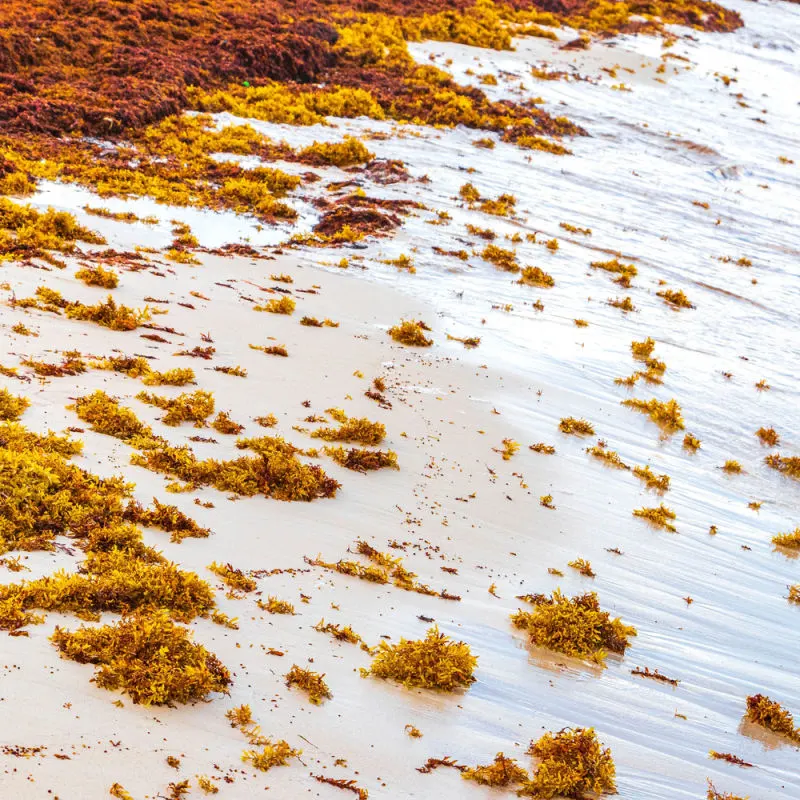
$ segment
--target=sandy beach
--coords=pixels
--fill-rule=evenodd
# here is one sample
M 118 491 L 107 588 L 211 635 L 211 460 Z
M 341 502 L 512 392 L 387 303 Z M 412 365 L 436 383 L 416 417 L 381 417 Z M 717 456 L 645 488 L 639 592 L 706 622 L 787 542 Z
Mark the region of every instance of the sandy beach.
M 5 260 L 0 267 L 0 388 L 31 401 L 18 420 L 32 433 L 66 432 L 84 447 L 70 462 L 99 478 L 123 478 L 137 502 L 173 504 L 211 535 L 177 541 L 155 526 L 140 525 L 143 543 L 211 585 L 217 610 L 237 622 L 227 627 L 207 615 L 179 621 L 231 672 L 229 689 L 186 704 L 146 705 L 96 684 L 96 666 L 63 658 L 51 640 L 55 630 L 115 624 L 121 615 L 104 611 L 94 621 L 48 608 L 42 621 L 2 635 L 0 797 L 34 799 L 205 797 L 198 775 L 223 798 L 496 798 L 515 792 L 465 780 L 457 767 L 420 771 L 429 759 L 452 759 L 460 766 L 488 765 L 500 751 L 528 768 L 530 743 L 549 731 L 590 727 L 613 755 L 619 800 L 691 800 L 717 786 L 719 798 L 773 800 L 800 795 L 799 745 L 745 719 L 746 697 L 762 692 L 800 716 L 799 606 L 786 595 L 800 580 L 798 550 L 774 545 L 771 538 L 800 525 L 800 482 L 764 462 L 768 454 L 800 455 L 797 199 L 800 187 L 797 97 L 800 6 L 732 1 L 746 27 L 725 35 L 676 27 L 668 49 L 658 36 L 620 34 L 580 50 L 559 49 L 576 31 L 514 39 L 515 50 L 493 50 L 451 41 L 409 41 L 411 55 L 502 102 L 537 96 L 553 119 L 562 114 L 590 134 L 563 140 L 571 155 L 522 148 L 495 133 L 359 117 L 301 126 L 214 112 L 215 128 L 247 123 L 260 135 L 297 149 L 357 136 L 384 166 L 400 160 L 408 177 L 388 182 L 383 171 L 276 160 L 268 165 L 305 178 L 284 200 L 298 216 L 270 224 L 243 213 L 159 204 L 152 197 L 106 197 L 77 182 L 42 179 L 25 204 L 67 212 L 107 241 L 58 256 L 62 267 L 37 257 Z M 189 446 L 197 459 L 239 459 L 241 439 L 282 436 L 302 465 L 318 465 L 340 485 L 333 496 L 297 503 L 194 484 L 130 462 L 147 447 L 97 431 L 74 404 L 99 390 L 132 411 L 162 445 Z M 511 619 L 529 596 L 559 590 L 570 597 L 596 591 L 603 609 L 637 630 L 626 649 L 600 664 L 534 645 Z M 379 644 L 422 639 L 433 625 L 478 658 L 472 686 L 441 693 L 364 675 Z M 339 422 L 336 410 L 386 426 L 379 449 L 395 453 L 398 467 L 358 473 L 333 459 L 316 431 Z M 389 234 L 337 245 L 311 238 L 329 203 L 352 197 L 378 198 L 399 222 Z M 6 586 L 79 570 L 87 549 L 75 536 L 57 535 L 51 549 L 11 549 L 0 562 Z M 85 307 L 106 300 L 150 312 L 145 324 L 122 332 L 23 303 L 42 285 Z M 228 434 L 205 422 L 165 425 L 164 409 L 140 399 L 143 390 L 170 400 L 203 389 L 235 425 Z M 264 735 L 302 751 L 286 765 L 261 772 L 243 757 L 249 741 L 225 713 L 246 704 Z M 429 592 L 366 580 L 331 567 L 342 559 L 369 565 L 359 541 L 400 561 Z M 96 364 L 119 356 L 142 357 L 153 372 L 192 368 L 195 380 L 185 386 L 159 385 Z M 285 680 L 293 664 L 323 675 L 332 696 L 318 705 Z M 684 426 L 667 429 L 622 401 L 678 401 Z M 424 321 L 431 347 L 406 347 L 387 332 L 402 320 Z M 104 262 L 120 279 L 114 290 L 84 284 L 75 271 Z M 169 258 L 167 251 L 181 223 L 197 238 L 188 264 Z M 238 592 L 208 568 L 214 562 L 241 570 L 257 588 Z M 631 344 L 650 340 L 660 367 L 629 382 L 618 380 L 644 369 Z M 79 374 L 38 375 L 34 363 L 60 364 L 69 356 L 86 362 Z M 672 532 L 632 513 L 662 505 L 671 511 Z M 320 632 L 321 622 L 352 627 L 364 646 Z M 524 285 L 519 268 L 540 266 L 553 285 Z M 631 468 L 647 465 L 669 488 L 651 489 Z M 509 214 L 486 213 L 486 200 L 514 195 Z M 591 422 L 592 435 L 565 434 L 564 418 Z M 128 223 L 87 212 L 86 206 L 137 215 Z M 488 244 L 508 251 L 516 269 L 501 269 Z M 290 314 L 257 310 L 284 298 L 295 301 Z M 294 613 L 268 613 L 269 597 L 292 603 Z M 259 165 L 259 157 L 224 153 L 216 158 Z M 664 291 L 684 291 L 688 306 L 665 302 Z M 620 262 L 636 265 L 626 284 L 617 282 Z M 780 445 L 766 446 L 759 428 L 774 429 Z M 748 766 L 709 757 L 709 751 L 734 755 Z M 688 433 L 703 443 L 695 452 L 684 444 Z

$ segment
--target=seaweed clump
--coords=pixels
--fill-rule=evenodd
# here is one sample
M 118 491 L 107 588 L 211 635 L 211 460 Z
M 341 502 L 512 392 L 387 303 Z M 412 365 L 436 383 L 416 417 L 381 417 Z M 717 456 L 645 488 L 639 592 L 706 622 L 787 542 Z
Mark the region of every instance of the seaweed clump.
M 117 287 L 119 283 L 119 277 L 114 271 L 104 269 L 101 265 L 90 267 L 85 267 L 75 273 L 75 277 L 89 286 L 97 286 L 108 289 L 112 289 Z
M 621 622 L 619 618 L 612 619 L 609 613 L 601 610 L 597 596 L 593 591 L 570 599 L 556 589 L 549 598 L 544 594 L 529 595 L 522 598 L 534 605 L 534 611 L 518 610 L 511 618 L 514 625 L 528 633 L 531 644 L 548 648 L 572 657 L 588 659 L 603 665 L 607 652 L 623 655 L 629 644 L 629 638 L 636 635 L 636 629 Z
M 555 282 L 552 276 L 539 267 L 533 266 L 527 266 L 522 269 L 520 279 L 516 282 L 522 285 L 526 285 L 546 288 L 550 288 L 554 286 Z
M 591 423 L 585 420 L 572 417 L 562 418 L 559 424 L 559 428 L 564 434 L 583 435 L 593 435 L 595 431 Z
M 491 764 L 464 769 L 461 774 L 464 779 L 473 781 L 481 785 L 496 787 L 506 787 L 513 786 L 528 782 L 530 778 L 525 769 L 520 766 L 515 759 L 506 757 L 503 753 L 499 751 Z
M 329 409 L 329 413 L 340 423 L 338 428 L 328 427 L 319 428 L 311 433 L 312 438 L 319 438 L 329 441 L 357 442 L 364 445 L 379 445 L 386 436 L 386 429 L 383 423 L 370 421 L 366 418 L 347 417 L 340 409 Z
M 411 320 L 401 320 L 401 322 L 394 326 L 389 328 L 388 332 L 392 339 L 408 346 L 427 347 L 433 345 L 433 340 L 425 335 L 425 331 L 431 330 L 424 322 Z
M 676 528 L 671 521 L 676 519 L 676 513 L 662 503 L 657 507 L 645 507 L 633 510 L 633 515 L 647 520 L 657 527 L 663 528 L 670 532 L 677 532 Z
M 30 402 L 27 398 L 12 395 L 7 389 L 0 389 L 0 420 L 5 422 L 18 420 L 29 406 Z
M 667 431 L 672 432 L 685 428 L 680 406 L 675 399 L 664 402 L 653 399 L 646 401 L 635 398 L 621 401 L 621 404 L 635 409 L 650 416 L 651 420 Z
M 230 673 L 215 656 L 199 644 L 193 642 L 187 629 L 170 621 L 164 611 L 150 615 L 134 615 L 117 623 L 96 628 L 83 627 L 72 633 L 57 627 L 51 639 L 64 657 L 82 663 L 90 663 L 98 666 L 94 681 L 99 687 L 111 690 L 120 690 L 129 695 L 134 703 L 148 705 L 170 705 L 202 700 L 214 691 L 226 693 L 231 681 Z
M 769 467 L 789 476 L 796 479 L 800 479 L 800 456 L 790 456 L 786 457 L 782 456 L 778 453 L 768 455 L 765 459 L 765 462 Z
M 322 704 L 323 700 L 333 698 L 328 686 L 324 680 L 324 675 L 302 668 L 295 664 L 286 675 L 286 684 L 288 687 L 297 686 L 308 694 L 309 699 L 312 704 L 317 705 Z
M 777 702 L 762 694 L 747 696 L 746 703 L 746 716 L 748 720 L 800 745 L 800 728 L 795 727 L 792 714 Z
M 362 473 L 372 470 L 387 468 L 399 469 L 396 453 L 392 451 L 370 450 L 355 448 L 346 449 L 342 447 L 326 447 L 324 451 L 343 467 Z
M 476 679 L 472 676 L 478 661 L 466 643 L 453 640 L 434 627 L 428 630 L 425 640 L 415 640 L 401 639 L 399 643 L 391 645 L 382 640 L 370 668 L 360 670 L 363 677 L 373 676 L 383 679 L 391 679 L 402 683 L 407 687 L 417 687 L 449 691 L 468 686 Z
M 531 744 L 528 753 L 540 761 L 531 781 L 523 785 L 518 795 L 539 798 L 551 798 L 559 796 L 581 800 L 588 793 L 595 795 L 616 793 L 616 772 L 610 749 L 602 747 L 593 729 L 578 728 L 573 730 L 565 729 L 555 733 L 547 733 Z
M 182 393 L 175 398 L 169 398 L 145 392 L 140 393 L 135 397 L 142 402 L 161 408 L 167 412 L 160 421 L 169 426 L 179 426 L 183 421 L 193 422 L 195 427 L 200 428 L 205 426 L 207 418 L 214 412 L 215 406 L 212 393 L 204 390 L 198 390 L 191 393 Z
M 778 546 L 791 549 L 796 549 L 800 550 L 800 527 L 797 527 L 794 532 L 778 534 L 772 537 L 772 543 Z

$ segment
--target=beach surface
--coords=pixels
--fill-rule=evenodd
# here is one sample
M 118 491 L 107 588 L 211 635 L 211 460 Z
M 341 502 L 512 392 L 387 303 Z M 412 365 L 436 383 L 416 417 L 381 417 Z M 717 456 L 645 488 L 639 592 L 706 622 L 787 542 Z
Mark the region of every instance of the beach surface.
M 2 265 L 1 363 L 19 376 L 0 376 L 0 386 L 31 399 L 22 421 L 33 432 L 72 430 L 85 448 L 72 462 L 101 477 L 123 476 L 142 505 L 168 501 L 212 533 L 174 543 L 165 531 L 144 527 L 144 542 L 215 586 L 218 609 L 239 622 L 236 630 L 199 618 L 188 627 L 231 671 L 230 694 L 175 708 L 137 705 L 92 683 L 93 666 L 62 659 L 49 639 L 56 627 L 78 628 L 75 616 L 50 612 L 24 636 L 2 637 L 0 795 L 31 800 L 102 798 L 116 782 L 135 798 L 168 797 L 168 783 L 190 779 L 189 797 L 201 797 L 194 776 L 209 776 L 223 798 L 349 797 L 315 776 L 354 782 L 372 798 L 494 798 L 504 793 L 463 780 L 457 769 L 419 770 L 429 758 L 451 758 L 461 765 L 489 764 L 499 751 L 527 765 L 529 744 L 547 731 L 590 726 L 614 755 L 620 800 L 685 800 L 704 797 L 708 779 L 720 790 L 760 800 L 800 797 L 799 748 L 744 720 L 746 696 L 763 692 L 800 715 L 800 606 L 787 600 L 787 587 L 800 582 L 799 552 L 775 547 L 770 538 L 800 526 L 800 482 L 767 466 L 765 455 L 799 455 L 800 249 L 796 232 L 800 178 L 800 5 L 732 0 L 746 27 L 725 36 L 681 29 L 669 50 L 655 37 L 617 36 L 578 52 L 558 48 L 575 34 L 515 40 L 515 51 L 493 51 L 445 42 L 411 43 L 411 53 L 498 99 L 540 96 L 551 115 L 564 114 L 591 134 L 569 141 L 570 157 L 525 150 L 495 139 L 493 150 L 472 145 L 479 132 L 356 118 L 300 128 L 248 119 L 258 132 L 296 147 L 358 135 L 380 159 L 401 159 L 411 179 L 386 185 L 361 174 L 352 179 L 370 196 L 417 203 L 392 236 L 342 248 L 291 245 L 319 219 L 313 201 L 352 176 L 337 167 L 314 168 L 321 178 L 287 199 L 300 215 L 293 225 L 258 226 L 252 218 L 92 195 L 89 189 L 46 181 L 29 203 L 71 212 L 118 251 L 169 246 L 172 219 L 189 225 L 200 244 L 196 264 L 173 263 L 150 251 L 138 269 L 121 269 L 115 301 L 153 312 L 154 329 L 120 332 L 13 304 L 43 284 L 85 304 L 101 302 L 109 292 L 74 279 L 81 255 L 66 257 L 67 269 L 10 262 Z M 300 456 L 342 484 L 335 496 L 306 503 L 237 495 L 207 487 L 167 493 L 169 478 L 130 463 L 131 445 L 91 430 L 71 407 L 76 398 L 104 390 L 173 445 L 189 445 L 199 458 L 235 459 L 237 435 L 162 423 L 162 411 L 137 399 L 142 381 L 106 369 L 48 378 L 20 365 L 23 359 L 57 363 L 70 350 L 90 359 L 142 355 L 154 370 L 193 367 L 197 386 L 151 388 L 164 397 L 205 389 L 247 436 L 278 435 L 306 450 L 324 444 L 310 436 L 332 408 L 383 423 L 400 468 L 359 474 L 324 454 Z M 604 609 L 638 630 L 624 656 L 609 655 L 604 667 L 531 646 L 510 619 L 526 595 L 559 589 L 571 596 L 595 590 Z M 370 653 L 313 629 L 321 620 L 351 626 L 369 646 L 423 638 L 431 626 L 469 646 L 478 660 L 474 685 L 452 694 L 412 688 L 361 675 Z M 359 540 L 397 558 L 439 597 L 365 581 L 318 565 L 353 559 Z M 240 758 L 249 745 L 224 713 L 246 703 L 264 733 L 303 751 L 290 765 L 261 774 Z M 485 243 L 465 226 L 493 229 L 497 244 L 554 277 L 552 288 L 527 286 L 481 257 Z M 62 536 L 55 551 L 21 553 L 25 573 L 3 575 L 5 584 L 77 569 L 84 555 Z M 630 344 L 651 337 L 666 368 L 658 382 L 614 383 L 639 369 Z M 667 432 L 622 400 L 678 400 L 686 428 Z M 586 451 L 600 441 L 626 464 L 670 476 L 669 490 L 658 492 Z M 318 706 L 284 681 L 293 663 L 323 674 L 333 696 Z M 468 205 L 458 192 L 468 182 L 485 198 L 514 194 L 514 214 L 497 218 Z M 233 595 L 207 567 L 214 561 L 257 574 L 256 591 Z M 407 348 L 386 332 L 402 319 L 425 321 L 433 346 Z M 154 225 L 99 219 L 83 211 L 86 204 L 159 217 Z M 638 268 L 630 288 L 590 263 L 616 258 Z M 676 513 L 671 533 L 632 513 L 662 503 Z M 558 427 L 566 416 L 591 422 L 594 436 L 566 435 Z M 297 302 L 293 314 L 263 313 L 254 307 L 288 295 Z M 272 596 L 293 603 L 295 614 L 269 614 L 256 603 Z M 255 247 L 260 257 L 207 252 L 231 243 Z M 676 308 L 657 293 L 683 290 L 692 308 Z M 766 447 L 754 433 L 763 426 L 778 431 L 780 447 Z M 735 754 L 751 768 L 709 759 L 710 750 Z M 214 344 L 210 360 L 175 354 Z M 378 377 L 385 385 L 381 403 L 365 395 Z M 567 565 L 577 558 L 591 562 L 592 578 Z M 703 442 L 697 453 L 682 446 L 687 431 Z M 648 668 L 672 679 L 667 683 L 631 673 Z M 270 413 L 278 422 L 267 431 L 253 420 Z M 287 358 L 252 348 L 285 345 Z M 414 272 L 392 265 L 403 255 L 413 262 Z M 300 325 L 303 315 L 337 326 Z M 741 463 L 741 473 L 721 469 L 729 458 Z M 530 69 L 565 73 L 545 81 Z M 538 442 L 554 447 L 553 455 L 529 449 Z M 243 120 L 219 113 L 217 126 Z M 246 377 L 213 369 L 239 366 Z M 628 295 L 633 311 L 612 305 Z M 35 336 L 12 332 L 22 322 Z

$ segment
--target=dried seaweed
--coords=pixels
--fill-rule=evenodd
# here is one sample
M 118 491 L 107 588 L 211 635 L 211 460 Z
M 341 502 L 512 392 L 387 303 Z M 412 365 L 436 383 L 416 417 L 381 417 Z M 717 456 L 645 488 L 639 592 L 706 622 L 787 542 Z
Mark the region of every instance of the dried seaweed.
M 389 328 L 388 332 L 392 339 L 408 346 L 423 347 L 427 347 L 433 345 L 433 340 L 425 335 L 425 331 L 430 331 L 429 327 L 421 321 L 407 320 L 401 320 L 401 322 L 394 326 Z
M 672 524 L 672 520 L 676 519 L 676 514 L 662 503 L 656 507 L 645 507 L 633 510 L 633 515 L 647 520 L 657 527 L 663 528 L 670 532 L 677 532 L 676 527 Z
M 685 428 L 680 405 L 673 399 L 663 402 L 654 398 L 648 401 L 636 399 L 621 400 L 621 404 L 635 409 L 650 416 L 651 420 L 660 426 L 666 431 L 673 432 Z
M 519 766 L 515 759 L 507 757 L 500 751 L 496 755 L 492 764 L 464 769 L 461 774 L 464 779 L 473 781 L 481 785 L 496 787 L 509 787 L 529 782 L 530 778 L 526 770 Z
M 290 687 L 297 686 L 308 694 L 309 699 L 312 704 L 318 705 L 322 704 L 323 700 L 333 698 L 328 686 L 324 680 L 324 676 L 310 670 L 304 669 L 295 664 L 286 675 L 286 685 Z
M 800 745 L 800 728 L 795 727 L 792 714 L 777 702 L 762 694 L 747 696 L 746 703 L 746 717 L 750 721 Z

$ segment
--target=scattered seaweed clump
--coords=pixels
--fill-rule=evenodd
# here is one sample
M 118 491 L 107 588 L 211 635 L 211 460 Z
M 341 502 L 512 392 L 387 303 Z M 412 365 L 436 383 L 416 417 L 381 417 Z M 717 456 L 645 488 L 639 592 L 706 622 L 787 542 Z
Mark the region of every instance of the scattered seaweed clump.
M 568 562 L 568 566 L 574 569 L 584 576 L 592 578 L 596 577 L 596 574 L 593 569 L 590 562 L 587 559 L 579 558 L 572 561 Z
M 266 304 L 254 306 L 254 310 L 286 315 L 291 315 L 294 311 L 296 307 L 296 301 L 285 295 L 280 298 L 275 298 L 268 300 Z
M 324 617 L 313 629 L 319 632 L 328 634 L 338 641 L 344 641 L 353 644 L 359 644 L 362 650 L 369 653 L 373 652 L 360 635 L 355 632 L 351 626 L 347 625 L 343 627 L 336 623 L 325 623 Z
M 212 692 L 226 693 L 231 681 L 230 674 L 214 654 L 192 640 L 187 629 L 170 621 L 165 611 L 127 617 L 117 623 L 94 628 L 83 627 L 71 633 L 57 626 L 51 639 L 63 657 L 79 662 L 97 665 L 94 681 L 101 688 L 123 691 L 135 704 L 152 705 L 171 705 L 203 700 Z
M 670 532 L 677 532 L 676 528 L 671 521 L 676 519 L 676 513 L 662 503 L 656 507 L 642 507 L 633 511 L 633 515 L 647 520 L 657 527 L 663 528 Z
M 119 283 L 119 276 L 112 270 L 107 270 L 98 264 L 97 266 L 85 267 L 75 273 L 76 278 L 89 286 L 96 286 L 108 289 L 113 289 L 117 287 Z
M 293 604 L 287 601 L 281 600 L 273 596 L 269 596 L 266 603 L 260 600 L 257 601 L 257 606 L 271 614 L 286 615 L 293 615 L 295 611 Z
M 164 385 L 173 386 L 183 386 L 196 383 L 194 369 L 188 368 L 174 368 L 163 372 L 152 370 L 143 376 L 142 381 L 145 385 L 152 386 L 160 386 Z
M 778 534 L 772 537 L 772 543 L 780 547 L 800 550 L 800 527 L 797 527 L 794 532 Z
M 379 422 L 373 422 L 365 418 L 348 417 L 343 414 L 334 417 L 340 423 L 338 428 L 326 427 L 315 429 L 311 434 L 312 438 L 320 438 L 327 441 L 357 442 L 363 445 L 375 446 L 381 443 L 386 435 L 386 429 L 384 424 Z
M 324 675 L 302 668 L 295 664 L 285 676 L 287 687 L 297 686 L 308 694 L 309 699 L 312 704 L 317 705 L 322 704 L 323 700 L 333 698 L 328 686 L 324 680 Z
M 620 469 L 627 470 L 631 470 L 630 466 L 623 462 L 617 451 L 607 449 L 604 442 L 600 441 L 598 444 L 589 448 L 586 448 L 586 452 L 598 459 L 603 461 L 610 466 Z
M 464 769 L 461 774 L 464 779 L 473 781 L 481 785 L 496 787 L 507 787 L 514 786 L 528 782 L 530 778 L 525 769 L 520 766 L 515 759 L 506 757 L 503 753 L 499 751 L 491 764 Z
M 756 436 L 758 437 L 762 444 L 770 446 L 777 446 L 780 442 L 780 437 L 774 428 L 769 428 L 761 427 L 756 432 Z
M 634 467 L 633 474 L 644 482 L 647 489 L 650 489 L 663 492 L 668 491 L 670 487 L 670 476 L 666 474 L 657 474 L 653 472 L 649 465 L 643 467 L 639 466 Z
M 619 618 L 611 619 L 610 614 L 600 609 L 597 595 L 592 592 L 570 598 L 563 595 L 560 590 L 555 590 L 549 598 L 544 594 L 528 595 L 523 598 L 536 607 L 532 612 L 519 610 L 511 617 L 513 624 L 528 633 L 532 644 L 550 649 L 572 657 L 588 659 L 603 665 L 607 651 L 623 655 L 629 644 L 629 638 L 636 635 L 636 629 L 621 622 Z
M 9 422 L 17 421 L 29 406 L 30 402 L 27 398 L 13 395 L 6 389 L 0 389 L 0 421 Z
M 566 434 L 579 435 L 593 435 L 595 432 L 591 423 L 583 419 L 577 419 L 573 417 L 561 418 L 559 425 L 559 430 Z
M 370 450 L 355 448 L 346 449 L 342 447 L 325 447 L 324 452 L 345 468 L 364 473 L 368 471 L 386 468 L 399 469 L 397 454 L 393 451 Z
M 520 279 L 516 282 L 522 285 L 526 285 L 546 288 L 550 288 L 556 284 L 552 276 L 540 268 L 535 266 L 527 266 L 522 269 Z
M 141 324 L 151 318 L 148 309 L 132 309 L 124 305 L 118 305 L 110 294 L 105 301 L 92 306 L 88 306 L 81 303 L 70 303 L 66 306 L 65 313 L 70 318 L 83 321 L 90 321 L 115 331 L 128 331 L 136 329 Z
M 408 346 L 427 347 L 433 345 L 433 340 L 425 336 L 425 332 L 431 330 L 424 322 L 411 320 L 402 320 L 399 324 L 389 328 L 388 332 L 392 339 Z
M 247 593 L 257 590 L 257 582 L 252 578 L 247 575 L 241 570 L 233 567 L 230 563 L 224 564 L 214 562 L 206 568 L 221 579 L 233 591 L 239 591 Z
M 538 453 L 550 455 L 555 454 L 556 451 L 554 446 L 549 445 L 545 443 L 539 442 L 529 446 L 529 449 L 533 451 Z
M 487 244 L 481 252 L 481 257 L 485 260 L 490 262 L 500 269 L 510 272 L 519 272 L 520 269 L 516 254 L 514 251 L 491 244 Z
M 634 359 L 640 361 L 646 361 L 651 357 L 656 344 L 656 343 L 652 338 L 648 337 L 643 341 L 631 341 L 631 350 Z
M 276 766 L 286 766 L 290 759 L 299 757 L 303 751 L 291 747 L 285 740 L 269 741 L 263 745 L 261 751 L 247 750 L 242 753 L 242 761 L 249 763 L 255 770 L 265 772 Z
M 97 432 L 115 437 L 127 442 L 137 441 L 139 439 L 153 440 L 152 430 L 138 419 L 132 410 L 119 405 L 118 400 L 109 396 L 101 390 L 97 390 L 91 394 L 77 398 L 73 407 L 79 418 L 90 425 Z
M 692 434 L 690 433 L 686 433 L 683 440 L 683 448 L 688 451 L 693 453 L 700 449 L 701 445 L 701 440 Z
M 800 728 L 795 727 L 792 714 L 777 702 L 760 693 L 746 697 L 746 718 L 750 721 L 800 745 Z
M 663 402 L 653 398 L 648 401 L 633 398 L 621 401 L 622 405 L 635 409 L 650 416 L 651 420 L 660 426 L 666 431 L 672 432 L 685 428 L 680 406 L 675 399 Z
M 391 679 L 410 687 L 416 687 L 450 691 L 469 686 L 475 679 L 473 675 L 477 660 L 466 643 L 452 640 L 433 626 L 423 640 L 409 640 L 402 638 L 398 644 L 391 644 L 381 641 L 370 667 L 360 671 L 363 677 L 373 676 L 383 679 Z
M 768 455 L 765 459 L 765 462 L 769 467 L 789 476 L 796 479 L 800 479 L 800 456 L 790 456 L 784 457 L 778 453 Z
M 725 472 L 731 474 L 737 474 L 743 471 L 742 465 L 738 461 L 731 459 L 727 459 L 724 463 L 721 468 Z
M 682 289 L 677 291 L 666 289 L 661 291 L 657 292 L 657 296 L 661 297 L 667 305 L 676 310 L 684 309 L 691 309 L 695 308 Z
M 297 158 L 304 163 L 314 166 L 329 166 L 348 167 L 369 162 L 374 158 L 374 154 L 357 138 L 347 135 L 342 142 L 326 143 L 315 142 L 297 153 Z
M 237 435 L 243 431 L 245 427 L 231 419 L 227 411 L 220 411 L 212 422 L 210 426 L 221 434 L 232 435 Z
M 528 753 L 539 761 L 532 780 L 524 784 L 518 795 L 539 798 L 551 798 L 559 796 L 581 800 L 586 794 L 599 795 L 616 793 L 616 772 L 610 749 L 602 747 L 593 728 L 564 729 L 554 734 L 548 732 L 531 744 Z
M 157 499 L 153 497 L 153 508 L 146 508 L 136 501 L 131 501 L 127 506 L 123 515 L 123 519 L 145 527 L 155 527 L 171 534 L 170 541 L 178 543 L 187 538 L 207 538 L 210 534 L 210 530 L 201 526 L 194 520 L 182 512 L 176 506 L 162 503 Z
M 147 404 L 155 406 L 167 412 L 160 421 L 169 426 L 177 426 L 185 421 L 194 423 L 194 427 L 199 428 L 204 427 L 208 418 L 216 410 L 212 393 L 204 390 L 197 390 L 191 393 L 182 393 L 173 399 L 145 392 L 136 395 L 136 399 Z
M 625 288 L 631 287 L 631 279 L 637 275 L 638 271 L 635 265 L 622 263 L 617 258 L 604 262 L 598 261 L 590 263 L 591 269 L 600 269 L 619 276 L 614 282 Z

